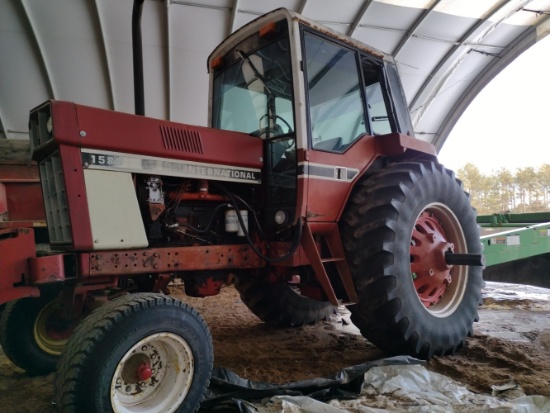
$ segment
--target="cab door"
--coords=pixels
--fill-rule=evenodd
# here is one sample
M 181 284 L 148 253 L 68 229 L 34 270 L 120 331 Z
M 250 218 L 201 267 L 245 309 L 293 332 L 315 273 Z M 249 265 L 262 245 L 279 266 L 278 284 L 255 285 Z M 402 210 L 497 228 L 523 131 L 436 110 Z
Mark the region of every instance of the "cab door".
M 306 216 L 309 221 L 331 222 L 338 220 L 344 202 L 347 197 L 353 183 L 364 169 L 375 159 L 377 151 L 374 135 L 391 133 L 395 125 L 387 104 L 387 96 L 383 80 L 383 63 L 369 56 L 364 55 L 346 45 L 338 43 L 319 34 L 304 29 L 302 38 L 304 55 L 303 67 L 307 92 L 309 140 L 308 150 L 299 161 L 299 178 L 305 181 L 302 186 L 305 192 L 307 211 Z

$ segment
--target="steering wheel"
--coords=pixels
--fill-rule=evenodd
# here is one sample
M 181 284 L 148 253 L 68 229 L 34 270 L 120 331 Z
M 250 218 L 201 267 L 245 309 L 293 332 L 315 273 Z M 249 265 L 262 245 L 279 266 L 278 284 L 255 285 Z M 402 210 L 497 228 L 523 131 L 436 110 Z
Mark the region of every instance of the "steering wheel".
M 276 122 L 273 128 L 270 130 L 274 132 L 275 136 L 280 135 L 288 134 L 293 132 L 291 125 L 282 117 L 279 115 L 270 116 L 267 113 L 260 118 L 259 123 L 261 124 L 262 120 L 265 118 L 277 120 L 280 120 L 288 129 L 289 130 L 285 133 L 280 126 Z M 266 127 L 265 130 L 270 129 L 269 127 Z
M 292 133 L 293 131 L 291 126 L 284 118 L 279 115 L 275 115 L 274 118 L 275 120 L 279 119 L 280 120 L 287 126 L 288 130 L 286 133 Z

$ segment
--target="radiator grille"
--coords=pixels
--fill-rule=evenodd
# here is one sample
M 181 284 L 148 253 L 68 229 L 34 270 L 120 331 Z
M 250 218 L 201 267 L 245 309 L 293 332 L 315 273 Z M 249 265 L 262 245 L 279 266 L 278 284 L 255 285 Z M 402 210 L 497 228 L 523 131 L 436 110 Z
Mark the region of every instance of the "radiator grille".
M 165 149 L 190 153 L 203 154 L 203 149 L 200 134 L 196 131 L 175 128 L 164 126 L 160 126 L 161 133 Z
M 47 104 L 30 113 L 29 122 L 30 134 L 31 150 L 38 148 L 53 139 L 53 121 L 51 113 L 51 105 Z
M 56 151 L 39 163 L 40 173 L 45 206 L 47 223 L 50 241 L 51 244 L 68 244 L 72 243 L 71 229 L 67 203 L 66 192 L 63 176 L 59 151 Z

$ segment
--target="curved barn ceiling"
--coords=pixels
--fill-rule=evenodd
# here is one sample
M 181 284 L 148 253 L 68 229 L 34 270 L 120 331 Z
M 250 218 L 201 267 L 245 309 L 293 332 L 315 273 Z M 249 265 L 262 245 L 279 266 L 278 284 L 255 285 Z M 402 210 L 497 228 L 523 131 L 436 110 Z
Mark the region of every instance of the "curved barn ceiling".
M 145 0 L 142 22 L 143 28 L 146 112 L 149 116 L 200 125 L 206 125 L 208 81 L 206 62 L 209 52 L 228 35 L 257 16 L 278 7 L 286 7 L 379 49 L 394 55 L 398 63 L 417 137 L 431 142 L 440 148 L 457 120 L 471 101 L 486 84 L 518 55 L 548 34 L 550 27 L 550 0 L 347 0 L 343 1 L 325 0 Z M 131 19 L 133 0 L 0 0 L 0 136 L 6 138 L 27 139 L 27 116 L 31 108 L 50 98 L 65 100 L 131 113 L 134 109 L 131 34 Z

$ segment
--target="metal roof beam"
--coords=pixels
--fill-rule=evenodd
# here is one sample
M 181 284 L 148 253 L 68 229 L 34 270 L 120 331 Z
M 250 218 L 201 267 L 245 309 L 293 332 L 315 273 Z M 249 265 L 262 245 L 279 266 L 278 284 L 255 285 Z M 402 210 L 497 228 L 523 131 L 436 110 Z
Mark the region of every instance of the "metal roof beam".
M 510 8 L 510 0 L 502 0 L 496 8 L 487 16 L 483 19 L 478 21 L 440 61 L 423 84 L 411 102 L 409 106 L 414 127 L 419 122 L 435 97 L 440 94 L 447 81 L 455 70 L 462 62 L 462 56 L 471 51 L 473 49 L 465 47 L 468 41 L 472 37 L 477 38 L 476 44 L 480 41 L 512 15 L 520 10 L 523 6 L 532 0 L 524 0 L 501 17 L 500 16 L 506 8 Z
M 388 27 L 373 25 L 363 24 L 359 24 L 358 27 L 362 28 L 366 28 L 383 31 L 389 31 L 394 32 L 405 33 L 406 31 L 402 29 L 400 29 Z
M 228 28 L 227 37 L 235 31 L 235 27 L 236 17 L 239 12 L 238 6 L 239 2 L 239 0 L 233 0 L 233 6 L 232 8 L 230 20 Z
M 239 13 L 248 14 L 257 16 L 261 16 L 262 15 L 266 13 L 264 12 L 260 12 L 251 10 L 239 9 Z
M 297 9 L 297 13 L 302 14 L 303 14 L 308 1 L 309 0 L 302 0 L 301 3 Z
M 394 49 L 392 53 L 394 57 L 399 53 L 418 28 L 426 19 L 432 12 L 437 5 L 439 4 L 441 0 L 434 0 L 428 9 L 425 9 L 421 16 L 416 20 L 403 37 L 399 43 Z
M 365 0 L 362 5 L 360 9 L 356 15 L 353 21 L 348 29 L 347 34 L 348 36 L 353 37 L 353 35 L 356 30 L 359 26 L 360 22 L 365 15 L 367 11 L 367 10 L 372 3 L 373 0 Z
M 4 124 L 2 120 L 3 118 L 1 108 L 0 109 L 0 138 L 7 138 L 7 133 L 3 125 Z
M 107 80 L 107 85 L 109 100 L 109 105 L 110 109 L 115 109 L 115 104 L 112 74 L 111 71 L 108 52 L 107 47 L 104 25 L 102 21 L 100 7 L 97 0 L 95 0 L 94 3 L 95 7 L 93 11 L 97 20 L 99 27 L 99 43 L 100 43 L 99 47 L 103 55 L 103 68 L 105 72 L 105 77 Z
M 204 4 L 192 2 L 179 0 L 170 0 L 168 1 L 172 4 L 187 6 L 201 8 L 226 11 L 231 11 L 232 9 L 233 8 L 229 7 L 216 6 Z
M 25 1 L 21 0 L 20 5 L 31 33 L 32 35 L 31 41 L 36 49 L 39 59 L 41 68 L 44 74 L 45 79 L 47 82 L 46 87 L 47 91 L 51 98 L 55 99 L 57 95 L 50 72 L 44 49 L 42 43 L 41 39 L 37 31 L 36 26 L 28 10 L 29 6 L 27 6 Z
M 468 106 L 484 87 L 507 66 L 526 50 L 537 42 L 536 28 L 532 27 L 528 29 L 502 52 L 499 59 L 493 59 L 475 79 L 473 80 L 448 112 L 447 116 L 442 122 L 432 141 L 438 151 L 441 149 L 449 134 Z

